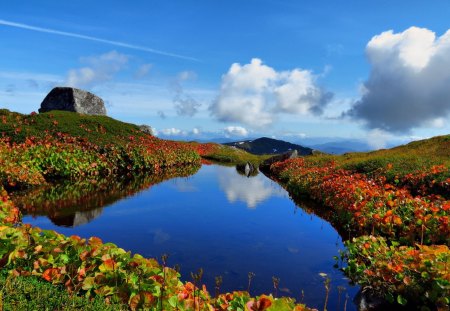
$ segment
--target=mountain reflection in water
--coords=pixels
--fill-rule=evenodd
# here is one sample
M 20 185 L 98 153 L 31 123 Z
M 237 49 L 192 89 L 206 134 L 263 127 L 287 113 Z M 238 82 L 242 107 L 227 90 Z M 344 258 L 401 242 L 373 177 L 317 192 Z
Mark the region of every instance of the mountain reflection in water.
M 164 174 L 154 175 L 132 175 L 120 177 L 114 176 L 98 180 L 94 179 L 90 179 L 74 182 L 69 181 L 26 191 L 15 193 L 11 195 L 13 201 L 21 210 L 24 215 L 37 216 L 47 216 L 55 225 L 65 227 L 76 227 L 90 222 L 101 215 L 103 211 L 103 207 L 108 206 L 123 198 L 131 196 L 140 191 L 150 188 L 151 186 L 172 178 L 189 176 L 194 174 L 200 169 L 199 165 L 173 168 L 165 171 Z

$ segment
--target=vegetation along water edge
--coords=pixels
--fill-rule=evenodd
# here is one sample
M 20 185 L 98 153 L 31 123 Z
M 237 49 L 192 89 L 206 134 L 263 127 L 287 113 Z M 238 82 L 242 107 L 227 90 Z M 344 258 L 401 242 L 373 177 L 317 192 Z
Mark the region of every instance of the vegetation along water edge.
M 12 276 L 21 277 L 17 282 L 46 281 L 66 288 L 73 297 L 80 295 L 90 298 L 104 297 L 106 303 L 134 309 L 145 308 L 220 310 L 309 310 L 306 306 L 297 303 L 291 298 L 277 298 L 270 296 L 251 297 L 247 292 L 220 294 L 220 279 L 214 296 L 201 284 L 202 270 L 192 275 L 193 282 L 181 282 L 179 273 L 166 265 L 164 256 L 159 262 L 129 253 L 113 244 L 105 243 L 94 237 L 86 240 L 75 236 L 70 237 L 21 224 L 20 212 L 11 201 L 7 193 L 53 183 L 59 180 L 89 180 L 143 173 L 157 175 L 178 168 L 201 165 L 201 158 L 230 163 L 251 163 L 257 166 L 264 158 L 222 145 L 166 141 L 141 132 L 138 127 L 103 116 L 86 116 L 68 112 L 54 112 L 24 115 L 1 110 L 0 153 L 2 189 L 0 216 L 0 266 Z M 449 164 L 450 136 L 443 136 L 384 151 L 348 154 L 342 156 L 316 155 L 292 159 L 272 164 L 268 174 L 283 183 L 289 192 L 295 195 L 305 195 L 333 211 L 331 221 L 349 232 L 353 238 L 346 242 L 347 250 L 335 258 L 348 276 L 373 294 L 401 305 L 416 305 L 424 308 L 444 310 L 448 308 L 450 295 L 449 248 L 450 228 L 448 223 L 450 183 Z M 10 303 L 2 292 L 5 307 Z
M 141 132 L 136 126 L 119 122 L 104 116 L 86 116 L 68 112 L 54 112 L 24 115 L 2 110 L 0 129 L 2 133 L 0 155 L 1 168 L 0 174 L 2 178 L 0 207 L 0 264 L 3 275 L 3 289 L 0 304 L 4 309 L 35 305 L 39 306 L 39 301 L 49 289 L 41 282 L 49 282 L 68 291 L 69 295 L 59 296 L 63 302 L 58 306 L 83 306 L 86 302 L 75 297 L 81 296 L 87 299 L 96 299 L 94 305 L 100 303 L 98 309 L 102 309 L 104 303 L 115 308 L 181 310 L 311 310 L 304 305 L 296 303 L 293 298 L 277 298 L 272 295 L 250 296 L 245 290 L 225 294 L 220 292 L 220 279 L 212 295 L 202 284 L 202 271 L 192 274 L 192 282 L 182 282 L 177 270 L 166 265 L 166 256 L 161 256 L 160 261 L 144 258 L 137 254 L 132 255 L 114 244 L 106 243 L 95 237 L 86 240 L 76 236 L 67 237 L 59 233 L 22 224 L 20 211 L 9 198 L 9 192 L 33 188 L 62 180 L 93 180 L 110 176 L 143 173 L 157 175 L 175 168 L 201 164 L 199 150 L 206 149 L 212 158 L 216 154 L 227 157 L 227 162 L 255 160 L 255 157 L 229 147 L 216 146 L 212 148 L 192 143 L 165 141 Z M 26 289 L 38 282 L 43 287 L 42 294 Z M 11 283 L 18 284 L 18 290 L 10 293 Z M 38 208 L 30 204 L 30 209 Z M 98 297 L 104 298 L 99 303 Z

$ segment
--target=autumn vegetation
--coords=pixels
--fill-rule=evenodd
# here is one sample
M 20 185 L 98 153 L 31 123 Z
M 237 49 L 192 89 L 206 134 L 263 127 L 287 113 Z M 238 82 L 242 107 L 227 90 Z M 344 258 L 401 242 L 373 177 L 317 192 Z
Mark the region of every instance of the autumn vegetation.
M 33 197 L 33 188 L 45 186 L 53 191 L 41 192 L 51 196 L 58 214 L 67 201 L 82 200 L 81 192 L 106 190 L 115 185 L 108 181 L 122 178 L 131 179 L 145 174 L 152 177 L 143 182 L 130 185 L 122 191 L 133 192 L 162 180 L 163 176 L 184 176 L 195 172 L 203 161 L 216 161 L 234 164 L 248 162 L 257 165 L 264 157 L 255 156 L 234 148 L 219 145 L 166 141 L 141 132 L 137 126 L 102 116 L 87 116 L 66 112 L 55 112 L 25 115 L 0 109 L 0 286 L 0 308 L 20 310 L 19 306 L 38 306 L 40 297 L 56 304 L 74 309 L 88 305 L 98 310 L 109 309 L 220 310 L 309 310 L 305 305 L 297 304 L 292 298 L 275 298 L 271 295 L 252 297 L 246 292 L 220 293 L 220 285 L 212 295 L 202 284 L 202 271 L 192 275 L 192 282 L 182 282 L 177 270 L 166 265 L 166 258 L 148 259 L 96 238 L 85 239 L 75 236 L 67 237 L 58 233 L 22 224 L 20 211 L 10 199 L 10 194 L 18 190 L 28 189 L 29 196 L 23 198 L 27 212 L 39 213 L 39 202 L 48 202 L 47 198 Z M 306 196 L 330 211 L 328 220 L 348 237 L 347 250 L 335 259 L 351 279 L 372 293 L 394 303 L 434 310 L 448 310 L 450 297 L 450 228 L 449 224 L 450 202 L 450 136 L 441 136 L 392 149 L 366 153 L 354 153 L 338 156 L 321 154 L 274 163 L 267 174 L 283 183 L 292 196 Z M 79 185 L 68 191 L 61 183 L 55 188 L 54 181 L 68 181 Z M 56 287 L 58 294 L 51 294 Z
M 347 250 L 340 255 L 345 273 L 354 281 L 373 294 L 402 305 L 417 306 L 427 309 L 448 310 L 450 299 L 450 252 L 448 247 L 450 240 L 449 216 L 450 212 L 450 136 L 444 136 L 416 142 L 389 150 L 384 150 L 368 153 L 357 153 L 340 156 L 317 155 L 307 158 L 299 158 L 273 164 L 270 169 L 270 174 L 282 182 L 291 194 L 298 196 L 306 196 L 320 203 L 331 211 L 329 219 L 334 225 L 352 237 L 346 242 Z
M 81 189 L 102 189 L 102 180 L 142 174 L 160 176 L 172 172 L 183 174 L 195 171 L 201 163 L 200 150 L 207 149 L 211 158 L 228 156 L 227 162 L 244 161 L 256 158 L 234 149 L 223 150 L 218 144 L 211 148 L 197 144 L 161 140 L 141 132 L 136 126 L 100 116 L 83 116 L 66 112 L 55 112 L 25 115 L 0 110 L 0 260 L 1 276 L 0 309 L 48 308 L 52 305 L 57 308 L 103 310 L 138 309 L 157 310 L 311 310 L 289 298 L 274 298 L 271 294 L 252 297 L 246 292 L 221 293 L 217 287 L 213 296 L 202 283 L 202 271 L 192 275 L 192 282 L 182 282 L 177 270 L 166 265 L 166 257 L 150 259 L 128 252 L 113 244 L 105 243 L 95 236 L 85 240 L 77 236 L 68 237 L 53 231 L 43 230 L 22 223 L 20 211 L 11 200 L 9 193 L 24 189 L 32 189 L 37 186 L 52 187 L 55 181 L 68 180 L 81 183 Z M 53 201 L 64 207 L 63 191 L 52 192 Z M 28 209 L 38 211 L 39 197 L 25 202 Z M 56 293 L 47 284 L 52 284 L 59 290 L 64 289 L 68 294 Z M 69 200 L 76 200 L 81 197 L 75 191 Z M 157 177 L 147 181 L 149 185 L 159 181 Z M 129 191 L 137 191 L 132 185 Z M 48 299 L 44 307 L 42 299 Z

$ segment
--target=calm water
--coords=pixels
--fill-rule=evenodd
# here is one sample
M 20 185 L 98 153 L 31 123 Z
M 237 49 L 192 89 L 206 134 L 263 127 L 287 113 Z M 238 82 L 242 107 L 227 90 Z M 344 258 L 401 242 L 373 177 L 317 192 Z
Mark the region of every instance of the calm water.
M 235 168 L 215 165 L 208 166 L 204 165 L 194 176 L 174 178 L 149 187 L 148 181 L 139 187 L 134 184 L 131 190 L 126 186 L 116 186 L 124 194 L 112 200 L 102 199 L 104 205 L 94 209 L 91 204 L 80 204 L 79 200 L 57 212 L 49 204 L 50 216 L 36 216 L 44 211 L 33 212 L 34 216 L 26 216 L 23 221 L 47 229 L 53 229 L 68 235 L 76 234 L 84 237 L 97 236 L 108 242 L 112 242 L 127 250 L 149 257 L 159 257 L 165 253 L 170 254 L 169 265 L 181 265 L 181 273 L 185 280 L 190 280 L 190 272 L 196 272 L 200 267 L 204 269 L 204 283 L 214 293 L 214 277 L 219 275 L 223 277 L 222 291 L 247 288 L 249 271 L 255 273 L 251 288 L 252 294 L 273 293 L 272 275 L 280 278 L 280 294 L 299 298 L 304 290 L 304 303 L 322 309 L 325 296 L 324 279 L 318 273 L 327 273 L 331 279 L 331 288 L 328 310 L 342 310 L 346 294 L 350 295 L 347 310 L 355 310 L 352 300 L 358 289 L 349 285 L 339 270 L 333 268 L 333 256 L 338 255 L 338 249 L 343 249 L 342 240 L 334 228 L 325 221 L 313 215 L 308 214 L 291 200 L 285 190 L 262 174 L 248 178 L 237 173 Z M 339 295 L 338 286 L 343 286 L 346 290 Z M 105 188 L 103 194 L 111 193 Z

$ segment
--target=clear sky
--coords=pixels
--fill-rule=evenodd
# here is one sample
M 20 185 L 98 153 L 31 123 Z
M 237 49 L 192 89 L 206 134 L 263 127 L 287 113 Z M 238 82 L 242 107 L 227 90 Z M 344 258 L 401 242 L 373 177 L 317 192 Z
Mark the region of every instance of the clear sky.
M 0 107 L 26 113 L 37 111 L 43 98 L 56 85 L 67 85 L 89 90 L 106 100 L 109 115 L 120 120 L 151 125 L 162 135 L 178 134 L 188 137 L 253 137 L 261 135 L 280 137 L 338 137 L 367 139 L 381 147 L 386 141 L 426 137 L 450 133 L 450 28 L 450 1 L 436 0 L 431 2 L 419 1 L 278 1 L 274 0 L 182 1 L 85 1 L 28 0 L 30 1 L 0 1 Z

